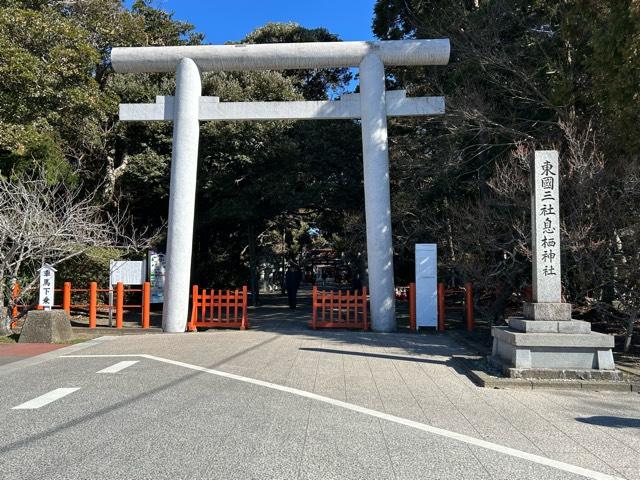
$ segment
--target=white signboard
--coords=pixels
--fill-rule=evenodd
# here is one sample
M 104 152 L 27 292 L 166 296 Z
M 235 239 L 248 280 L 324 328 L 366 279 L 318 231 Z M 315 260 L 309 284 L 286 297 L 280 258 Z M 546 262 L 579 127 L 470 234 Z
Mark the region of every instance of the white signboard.
M 39 295 L 39 305 L 42 306 L 46 310 L 50 310 L 54 305 L 54 297 L 55 275 L 56 269 L 47 264 L 44 264 L 39 271 L 40 272 Z
M 163 303 L 164 299 L 163 293 L 164 291 L 164 285 L 166 265 L 165 260 L 165 254 L 153 251 L 149 251 L 148 257 L 149 267 L 150 297 L 150 303 Z
M 126 285 L 142 285 L 146 280 L 146 261 L 130 261 L 110 260 L 110 284 L 114 285 L 120 282 Z
M 415 257 L 416 299 L 416 327 L 437 327 L 437 244 L 416 244 L 415 249 Z

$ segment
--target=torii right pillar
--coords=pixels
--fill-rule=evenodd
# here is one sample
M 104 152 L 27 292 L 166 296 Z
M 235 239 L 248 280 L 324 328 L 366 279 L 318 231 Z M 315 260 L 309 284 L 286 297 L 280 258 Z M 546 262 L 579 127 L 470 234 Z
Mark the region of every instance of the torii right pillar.
M 572 319 L 571 304 L 562 302 L 560 249 L 559 156 L 557 151 L 536 151 L 531 160 L 531 200 L 533 284 L 533 302 L 523 304 L 523 317 L 512 317 L 507 320 L 508 327 L 492 327 L 493 345 L 492 362 L 501 368 L 508 376 L 518 378 L 570 379 L 598 379 L 615 380 L 620 377 L 615 368 L 612 352 L 615 337 L 591 331 L 591 323 Z
M 387 114 L 385 88 L 385 75 L 384 64 L 374 52 L 364 57 L 359 67 L 360 79 L 361 121 L 362 134 L 365 207 L 367 242 L 367 258 L 369 278 L 370 303 L 373 331 L 388 332 L 396 330 L 393 256 L 390 193 L 390 184 L 387 127 Z

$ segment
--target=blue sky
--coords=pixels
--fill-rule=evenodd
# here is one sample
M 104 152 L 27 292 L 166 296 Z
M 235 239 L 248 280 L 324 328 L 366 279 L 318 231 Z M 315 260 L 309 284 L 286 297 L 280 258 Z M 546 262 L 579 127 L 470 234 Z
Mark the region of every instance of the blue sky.
M 205 34 L 207 43 L 221 44 L 227 41 L 238 41 L 251 31 L 271 21 L 284 22 L 293 21 L 309 28 L 324 27 L 344 40 L 373 40 L 371 28 L 374 0 L 161 0 L 155 0 L 154 5 L 165 10 L 175 12 L 174 18 L 195 24 L 196 30 Z M 133 0 L 127 0 L 125 4 L 130 5 Z

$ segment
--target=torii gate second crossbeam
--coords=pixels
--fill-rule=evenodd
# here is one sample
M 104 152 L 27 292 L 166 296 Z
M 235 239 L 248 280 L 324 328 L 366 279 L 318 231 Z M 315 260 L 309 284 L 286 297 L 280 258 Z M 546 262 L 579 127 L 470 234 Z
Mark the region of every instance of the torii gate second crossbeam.
M 373 42 L 341 42 L 208 46 L 113 48 L 112 65 L 117 72 L 176 72 L 176 97 L 157 97 L 155 104 L 121 104 L 120 119 L 128 121 L 174 121 L 167 246 L 167 264 L 164 299 L 163 328 L 165 332 L 185 332 L 188 311 L 199 130 L 199 120 L 255 120 L 360 118 L 362 130 L 367 248 L 372 330 L 377 331 L 392 331 L 396 329 L 387 130 L 387 116 L 439 115 L 444 113 L 444 99 L 440 97 L 407 98 L 404 91 L 385 91 L 385 65 L 443 65 L 448 63 L 450 48 L 448 39 Z M 348 94 L 338 101 L 280 102 L 219 102 L 218 97 L 201 97 L 201 71 L 325 68 L 360 67 L 360 94 Z

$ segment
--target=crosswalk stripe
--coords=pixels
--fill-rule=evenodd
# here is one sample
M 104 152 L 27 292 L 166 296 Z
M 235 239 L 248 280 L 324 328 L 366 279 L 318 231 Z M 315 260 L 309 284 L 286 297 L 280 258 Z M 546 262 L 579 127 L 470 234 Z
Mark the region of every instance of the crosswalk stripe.
M 122 361 L 101 370 L 96 373 L 116 373 L 126 368 L 139 362 L 140 361 Z
M 80 389 L 78 386 L 74 388 L 59 388 L 51 391 L 43 395 L 23 403 L 19 405 L 12 408 L 13 409 L 37 409 L 48 404 L 53 402 L 70 394 Z

